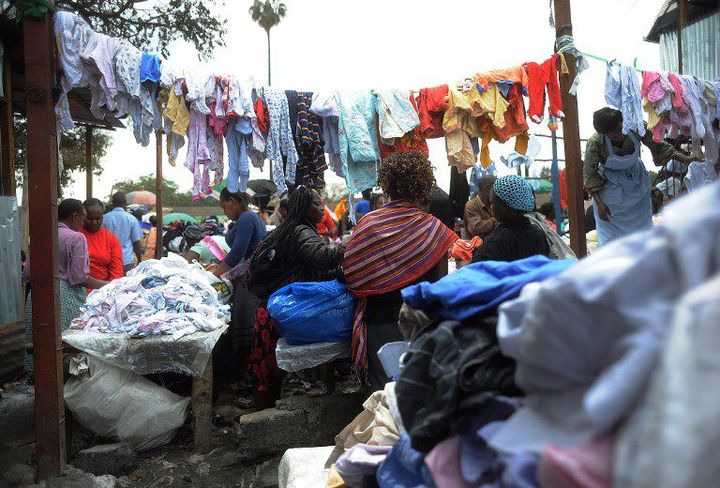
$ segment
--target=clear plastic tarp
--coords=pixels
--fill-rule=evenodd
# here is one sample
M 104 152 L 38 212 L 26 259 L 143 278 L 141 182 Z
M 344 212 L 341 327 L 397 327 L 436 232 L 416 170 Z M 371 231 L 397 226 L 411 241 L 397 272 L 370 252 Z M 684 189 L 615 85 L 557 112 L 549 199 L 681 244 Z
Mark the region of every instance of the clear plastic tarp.
M 276 347 L 276 360 L 279 368 L 287 372 L 297 372 L 302 370 L 309 369 L 328 363 L 336 359 L 350 357 L 350 343 L 320 343 L 294 346 L 288 345 L 284 338 L 280 338 Z
M 156 335 L 139 338 L 122 333 L 107 333 L 94 330 L 68 330 L 64 332 L 62 338 L 64 342 L 105 362 L 141 375 L 166 372 L 174 372 L 200 377 L 204 371 L 215 345 L 228 326 L 226 325 L 221 328 L 210 332 L 198 332 L 175 339 L 170 335 Z

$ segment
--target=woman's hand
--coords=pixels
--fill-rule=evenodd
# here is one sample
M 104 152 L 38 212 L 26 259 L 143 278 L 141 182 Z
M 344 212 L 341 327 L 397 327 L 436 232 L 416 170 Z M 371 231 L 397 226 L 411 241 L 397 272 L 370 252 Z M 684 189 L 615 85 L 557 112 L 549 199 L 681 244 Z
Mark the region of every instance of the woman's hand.
M 603 221 L 609 222 L 612 215 L 609 208 L 602 199 L 598 192 L 593 193 L 593 194 L 593 201 L 594 199 L 593 205 L 595 205 L 597 209 L 598 215 Z

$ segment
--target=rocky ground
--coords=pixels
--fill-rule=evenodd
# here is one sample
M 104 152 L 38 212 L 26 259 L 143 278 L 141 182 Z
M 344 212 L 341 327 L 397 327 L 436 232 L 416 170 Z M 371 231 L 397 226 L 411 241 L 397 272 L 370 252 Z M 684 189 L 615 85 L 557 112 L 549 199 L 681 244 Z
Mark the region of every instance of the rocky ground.
M 0 403 L 0 480 L 0 486 L 39 486 L 47 488 L 84 487 L 224 487 L 265 488 L 277 486 L 277 467 L 284 450 L 293 447 L 332 445 L 334 436 L 361 410 L 362 399 L 356 379 L 344 376 L 332 395 L 328 395 L 323 384 L 294 377 L 286 380 L 283 398 L 275 408 L 257 412 L 239 408 L 233 404 L 238 395 L 229 387 L 222 388 L 214 403 L 213 436 L 213 449 L 205 454 L 193 452 L 191 420 L 187 422 L 168 445 L 139 453 L 111 440 L 100 438 L 73 421 L 71 443 L 68 447 L 69 469 L 65 476 L 37 485 L 33 485 L 35 475 L 34 450 L 33 388 L 24 384 L 6 385 Z

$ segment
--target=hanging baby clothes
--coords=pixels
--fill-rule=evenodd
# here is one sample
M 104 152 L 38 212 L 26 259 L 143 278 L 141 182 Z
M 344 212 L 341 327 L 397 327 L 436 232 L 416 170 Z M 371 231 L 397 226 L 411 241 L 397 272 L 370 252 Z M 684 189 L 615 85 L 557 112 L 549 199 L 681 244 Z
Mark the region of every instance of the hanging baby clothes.
M 170 164 L 174 166 L 176 161 L 179 149 L 185 145 L 185 137 L 189 123 L 190 115 L 184 99 L 182 95 L 182 91 L 178 83 L 173 83 L 168 90 L 163 92 L 162 97 L 167 97 L 167 99 L 163 113 L 164 121 L 164 131 L 167 136 L 167 151 Z
M 688 192 L 689 193 L 696 191 L 709 184 L 717 178 L 717 174 L 714 169 L 713 164 L 707 161 L 699 161 L 690 163 L 684 182 Z
M 263 90 L 268 109 L 270 120 L 270 128 L 267 141 L 267 156 L 273 164 L 273 178 L 278 190 L 278 194 L 283 196 L 287 191 L 286 179 L 295 182 L 296 168 L 298 156 L 294 143 L 290 126 L 288 102 L 285 93 L 273 88 L 268 87 Z M 287 157 L 287 163 L 283 165 L 283 156 Z
M 479 85 L 480 89 L 484 90 L 489 86 L 497 83 L 501 81 L 510 81 L 514 83 L 520 83 L 524 89 L 528 89 L 528 77 L 525 69 L 521 66 L 515 66 L 515 67 L 493 70 L 482 73 L 475 74 L 473 78 L 475 82 Z
M 632 66 L 621 65 L 613 61 L 607 64 L 605 87 L 605 99 L 608 104 L 621 110 L 623 118 L 623 125 L 622 130 L 623 134 L 627 134 L 631 131 L 637 132 L 640 137 L 644 136 L 646 130 L 642 112 L 641 87 L 636 71 Z
M 147 82 L 158 83 L 161 75 L 161 69 L 159 57 L 157 55 L 146 52 L 142 54 L 140 66 L 140 81 L 143 83 Z
M 255 114 L 255 118 L 251 119 L 251 124 L 253 131 L 252 142 L 248 153 L 252 166 L 262 169 L 264 165 L 266 150 L 266 138 L 269 128 L 269 119 L 265 103 L 260 94 L 259 90 L 253 88 L 251 91 L 253 101 L 253 107 Z
M 654 141 L 659 142 L 663 140 L 671 122 L 670 113 L 673 109 L 673 97 L 675 94 L 675 88 L 666 75 L 654 72 L 645 71 L 642 75 L 643 80 L 641 90 L 641 95 L 643 98 L 643 107 L 648 115 L 647 129 L 652 131 Z
M 189 124 L 187 133 L 188 137 L 188 144 L 187 157 L 185 165 L 193 174 L 192 200 L 196 201 L 212 193 L 212 184 L 210 178 L 210 171 L 222 170 L 222 164 L 218 167 L 218 158 L 222 162 L 222 148 L 220 144 L 220 154 L 218 154 L 217 140 L 212 130 L 208 130 L 207 116 L 193 108 L 190 112 Z M 208 134 L 212 139 L 209 145 Z
M 95 117 L 102 120 L 105 115 L 104 106 L 110 111 L 116 110 L 115 96 L 118 92 L 115 75 L 114 59 L 119 46 L 119 39 L 100 33 L 91 31 L 86 47 L 80 56 L 87 66 L 91 74 L 90 90 L 91 94 L 91 111 Z
M 340 177 L 344 177 L 341 158 L 338 132 L 338 128 L 340 112 L 338 105 L 337 92 L 333 91 L 327 91 L 323 92 L 314 92 L 310 109 L 311 112 L 322 117 L 322 123 L 324 143 L 324 151 L 328 156 L 328 164 L 334 173 Z
M 386 91 L 373 91 L 376 101 L 376 107 L 378 118 L 378 128 L 380 137 L 385 144 L 393 144 L 395 139 L 401 138 L 407 133 L 418 127 L 420 123 L 418 115 L 409 98 L 409 94 L 408 94 L 395 89 Z
M 448 90 L 448 85 L 443 85 L 431 88 L 421 88 L 416 99 L 417 107 L 420 123 L 420 131 L 425 139 L 442 137 L 446 134 L 442 127 L 443 118 L 447 104 Z
M 693 143 L 693 153 L 700 153 L 701 140 L 704 146 L 706 160 L 714 162 L 718 160 L 718 142 L 717 133 L 713 125 L 716 112 L 710 105 L 705 97 L 705 90 L 706 86 L 704 81 L 694 76 L 684 75 L 680 77 L 687 100 L 688 100 L 692 117 L 692 123 L 690 132 Z
M 563 118 L 562 105 L 557 69 L 558 54 L 553 54 L 550 58 L 541 64 L 533 62 L 526 63 L 526 67 L 528 75 L 528 93 L 530 101 L 528 110 L 528 114 L 533 121 L 539 124 L 543 120 L 545 109 L 545 100 L 546 88 L 550 106 L 550 113 L 557 118 Z
M 443 128 L 445 132 L 446 148 L 449 165 L 458 167 L 458 171 L 464 171 L 474 165 L 475 161 L 475 155 L 470 140 L 470 136 L 465 129 L 468 124 L 468 115 L 471 109 L 470 102 L 467 94 L 462 92 L 455 86 L 450 86 L 448 93 L 448 101 L 443 120 Z
M 419 126 L 418 126 L 400 138 L 394 140 L 393 145 L 388 145 L 381 138 L 379 145 L 381 160 L 384 160 L 394 153 L 419 152 L 429 159 L 429 150 L 425 139 Z M 417 109 L 415 98 L 410 95 L 410 101 L 414 109 Z
M 252 144 L 252 136 L 253 132 L 250 119 L 245 118 L 234 119 L 229 122 L 225 138 L 228 149 L 228 168 L 227 187 L 230 192 L 246 191 L 250 173 L 249 166 L 249 149 Z
M 266 136 L 269 131 L 269 126 L 270 122 L 266 104 L 261 96 L 257 96 L 256 100 L 254 104 L 254 108 L 258 122 L 258 126 L 262 134 Z
M 296 149 L 298 153 L 298 163 L 295 183 L 319 190 L 325 186 L 324 177 L 324 172 L 327 168 L 323 147 L 322 120 L 310 110 L 313 94 L 309 92 L 286 91 L 290 108 L 290 120 L 295 142 Z
M 80 54 L 85 50 L 92 30 L 87 23 L 76 14 L 64 11 L 57 11 L 54 16 L 54 30 L 57 49 L 59 66 L 63 73 L 61 81 L 62 91 L 55 107 L 58 130 L 64 132 L 76 127 L 71 115 L 67 93 L 74 87 L 85 86 L 90 82 L 89 72 L 80 58 Z
M 369 91 L 361 91 L 348 95 L 338 95 L 340 113 L 339 124 L 339 143 L 341 159 L 347 185 L 351 194 L 357 193 L 377 185 L 377 170 L 380 158 L 377 137 L 376 115 L 373 97 Z

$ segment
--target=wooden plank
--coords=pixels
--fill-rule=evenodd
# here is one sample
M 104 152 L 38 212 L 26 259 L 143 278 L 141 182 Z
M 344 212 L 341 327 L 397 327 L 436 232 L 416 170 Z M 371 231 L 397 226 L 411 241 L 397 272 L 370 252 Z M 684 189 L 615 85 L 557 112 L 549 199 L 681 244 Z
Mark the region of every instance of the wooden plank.
M 202 376 L 193 378 L 192 391 L 192 402 L 194 445 L 195 450 L 199 452 L 209 452 L 212 440 L 211 436 L 212 420 L 212 393 L 213 373 L 212 356 L 208 361 Z
M 31 265 L 33 304 L 32 314 L 34 361 L 36 452 L 38 478 L 42 480 L 59 475 L 64 470 L 66 455 L 61 343 L 57 246 L 57 216 L 58 176 L 56 132 L 52 90 L 54 79 L 52 16 L 48 13 L 38 18 L 24 16 L 23 24 L 25 64 L 26 106 L 28 124 L 27 145 L 28 183 L 26 188 L 31 194 L 29 212 L 31 253 Z
M 0 172 L 2 176 L 2 194 L 6 196 L 16 196 L 15 167 L 14 159 L 15 155 L 14 142 L 14 129 L 13 118 L 11 70 L 9 60 L 9 56 L 5 55 L 3 59 L 4 88 L 5 98 L 0 101 L 0 164 L 2 164 L 2 168 Z
M 157 221 L 156 240 L 155 256 L 157 259 L 161 259 L 163 255 L 163 196 L 162 185 L 163 181 L 162 164 L 162 132 L 157 130 L 156 135 L 156 217 Z
M 571 247 L 579 259 L 587 255 L 584 225 L 584 213 L 582 161 L 580 146 L 579 124 L 577 98 L 568 92 L 576 75 L 575 57 L 565 52 L 569 75 L 560 76 L 561 97 L 565 116 L 562 120 L 564 151 L 565 155 L 568 193 L 568 206 L 569 228 Z M 572 35 L 572 25 L 570 5 L 570 0 L 554 0 L 556 38 L 565 35 Z

